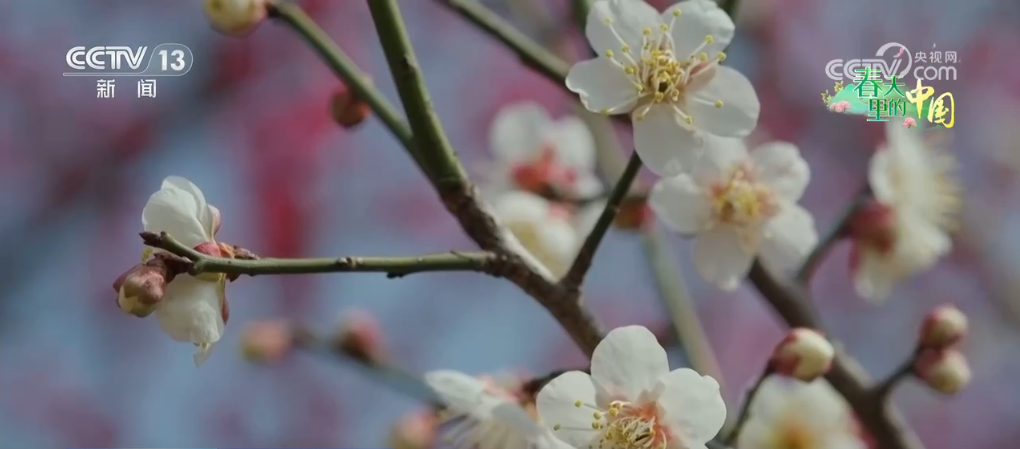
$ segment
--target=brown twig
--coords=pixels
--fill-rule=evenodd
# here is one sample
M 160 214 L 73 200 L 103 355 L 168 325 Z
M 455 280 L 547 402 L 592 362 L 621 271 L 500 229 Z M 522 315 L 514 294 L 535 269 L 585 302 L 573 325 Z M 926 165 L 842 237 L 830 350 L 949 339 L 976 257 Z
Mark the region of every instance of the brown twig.
M 722 440 L 723 444 L 730 446 L 736 443 L 743 426 L 745 425 L 750 416 L 750 409 L 757 394 L 763 384 L 774 372 L 772 366 L 768 365 L 765 370 L 761 373 L 747 393 L 739 412 L 736 421 L 727 435 Z
M 808 285 L 815 271 L 835 245 L 847 235 L 851 221 L 858 210 L 863 206 L 871 196 L 869 187 L 865 186 L 859 190 L 851 202 L 840 215 L 828 234 L 823 236 L 798 270 L 795 278 L 797 282 L 803 285 Z

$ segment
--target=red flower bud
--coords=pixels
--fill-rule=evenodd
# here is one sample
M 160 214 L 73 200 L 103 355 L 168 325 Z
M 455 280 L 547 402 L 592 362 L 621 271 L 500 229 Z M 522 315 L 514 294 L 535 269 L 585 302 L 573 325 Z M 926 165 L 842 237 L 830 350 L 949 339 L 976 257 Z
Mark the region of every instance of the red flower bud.
M 894 212 L 891 208 L 875 200 L 870 200 L 869 202 L 857 210 L 849 223 L 849 235 L 856 243 L 874 248 L 881 252 L 891 251 L 896 239 L 897 231 Z
M 145 317 L 154 312 L 157 305 L 163 298 L 168 280 L 168 270 L 166 266 L 158 263 L 151 263 L 142 265 L 137 265 L 123 274 L 114 282 L 113 287 L 118 294 L 117 303 L 119 308 L 130 314 L 140 317 Z
M 371 109 L 369 105 L 355 95 L 356 94 L 345 86 L 338 89 L 332 94 L 330 102 L 330 110 L 332 118 L 340 125 L 346 129 L 352 129 L 359 125 L 371 115 Z
M 621 205 L 620 209 L 614 221 L 614 226 L 620 229 L 635 230 L 644 228 L 654 217 L 652 210 L 648 207 L 645 199 L 639 200 L 624 201 Z
M 797 379 L 806 382 L 810 382 L 826 374 L 831 366 L 835 351 L 830 342 L 820 333 L 814 330 L 806 328 L 797 328 L 790 331 L 787 335 L 777 346 L 770 361 L 771 368 L 779 374 Z
M 934 309 L 926 315 L 920 331 L 919 346 L 923 348 L 944 349 L 956 344 L 966 336 L 968 325 L 968 319 L 959 309 L 951 305 L 944 305 Z
M 374 317 L 369 313 L 362 311 L 350 311 L 342 318 L 339 330 L 334 340 L 335 348 L 351 356 L 367 361 L 377 361 L 383 358 L 384 341 L 382 333 Z

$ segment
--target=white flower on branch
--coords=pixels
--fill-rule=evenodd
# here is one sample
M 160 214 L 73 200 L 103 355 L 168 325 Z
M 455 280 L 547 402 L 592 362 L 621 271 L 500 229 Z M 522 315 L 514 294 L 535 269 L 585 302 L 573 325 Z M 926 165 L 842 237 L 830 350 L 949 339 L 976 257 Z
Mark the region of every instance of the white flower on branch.
M 952 172 L 956 163 L 952 154 L 925 143 L 920 129 L 887 124 L 887 144 L 873 156 L 870 163 L 869 180 L 874 199 L 852 219 L 850 231 L 855 243 L 852 254 L 851 265 L 858 294 L 867 299 L 879 300 L 887 297 L 896 282 L 912 274 L 928 269 L 952 249 L 949 231 L 955 227 L 960 208 L 959 185 Z
M 842 397 L 822 378 L 809 383 L 778 377 L 773 377 L 764 381 L 750 406 L 748 420 L 739 434 L 736 447 L 742 449 L 864 449 L 868 447 L 859 435 L 859 429 L 851 411 Z
M 530 102 L 524 102 L 502 108 L 495 118 L 490 135 L 491 147 L 496 159 L 486 183 L 487 194 L 496 194 L 512 190 L 521 190 L 542 195 L 553 189 L 558 193 L 584 198 L 600 194 L 602 185 L 595 173 L 596 165 L 594 139 L 586 124 L 577 117 L 565 117 L 554 121 L 540 105 Z
M 499 388 L 489 379 L 479 379 L 457 371 L 441 370 L 425 373 L 424 380 L 446 405 L 443 427 L 447 427 L 445 438 L 457 449 L 485 448 L 490 449 L 567 449 L 566 445 L 553 436 L 551 431 L 537 423 L 532 412 L 521 405 L 520 397 L 509 391 Z
M 634 127 L 635 149 L 649 169 L 662 176 L 673 176 L 689 169 L 708 143 L 704 138 L 705 133 L 728 137 L 745 137 L 756 127 L 760 109 L 759 100 L 749 80 L 734 69 L 718 64 L 726 58 L 722 50 L 731 42 L 735 28 L 730 17 L 711 0 L 691 0 L 675 4 L 661 14 L 642 0 L 599 0 L 592 5 L 585 29 L 588 41 L 598 54 L 597 58 L 581 62 L 572 67 L 566 79 L 567 88 L 578 94 L 587 110 L 608 114 L 630 113 Z
M 249 33 L 267 17 L 267 11 L 268 0 L 204 0 L 204 11 L 213 29 L 226 35 L 233 36 L 243 36 Z
M 229 314 L 225 292 L 227 279 L 223 274 L 206 274 L 198 277 L 180 273 L 170 281 L 161 299 L 155 306 L 155 314 L 162 329 L 176 341 L 193 343 L 198 349 L 194 356 L 196 366 L 201 365 L 207 358 L 213 346 L 221 337 Z M 160 190 L 151 195 L 142 212 L 142 224 L 145 231 L 158 233 L 165 232 L 181 243 L 193 248 L 216 249 L 215 235 L 220 225 L 220 213 L 216 208 L 208 204 L 201 190 L 187 179 L 175 176 L 165 178 Z M 151 258 L 154 251 L 148 248 L 143 255 L 143 260 Z M 125 311 L 129 305 L 121 298 L 118 303 Z
M 755 257 L 760 255 L 770 267 L 784 272 L 796 268 L 818 241 L 813 219 L 809 212 L 797 204 L 810 179 L 809 167 L 792 144 L 781 142 L 770 143 L 749 152 L 740 139 L 712 137 L 712 149 L 695 165 L 693 173 L 660 179 L 651 191 L 649 202 L 653 210 L 669 227 L 684 235 L 695 236 L 694 259 L 696 269 L 702 277 L 726 290 L 735 289 L 746 275 Z
M 511 245 L 519 243 L 520 247 L 515 249 L 538 269 L 542 270 L 545 277 L 554 280 L 565 274 L 577 253 L 588 231 L 594 224 L 601 205 L 590 205 L 577 212 L 570 206 L 550 201 L 540 196 L 522 191 L 509 191 L 496 198 L 494 204 L 494 214 L 510 233 L 507 237 Z
M 564 373 L 547 384 L 538 394 L 537 405 L 540 420 L 551 427 L 555 435 L 575 448 L 658 449 L 673 448 L 700 449 L 719 432 L 725 419 L 726 409 L 716 380 L 685 368 L 670 371 L 665 351 L 650 331 L 642 326 L 628 326 L 612 330 L 594 351 L 591 362 L 591 375 L 576 370 Z

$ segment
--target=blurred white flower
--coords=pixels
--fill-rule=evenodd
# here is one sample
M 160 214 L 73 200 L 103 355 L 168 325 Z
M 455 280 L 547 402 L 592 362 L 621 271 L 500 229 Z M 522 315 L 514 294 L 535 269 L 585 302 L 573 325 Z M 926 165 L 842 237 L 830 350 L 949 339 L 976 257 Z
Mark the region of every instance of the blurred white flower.
M 702 277 L 726 290 L 735 289 L 746 275 L 755 256 L 761 256 L 770 267 L 784 272 L 796 268 L 815 245 L 818 239 L 812 216 L 797 203 L 809 182 L 810 170 L 794 145 L 782 142 L 769 143 L 748 153 L 741 139 L 712 137 L 717 142 L 695 166 L 692 173 L 661 179 L 652 189 L 649 202 L 653 210 L 669 227 L 682 234 L 695 236 L 694 259 L 697 270 Z
M 612 330 L 594 351 L 591 362 L 591 375 L 578 371 L 570 371 L 559 376 L 542 388 L 537 397 L 539 420 L 552 427 L 554 434 L 574 448 L 659 449 L 671 448 L 700 449 L 719 432 L 725 419 L 726 409 L 716 380 L 685 368 L 669 371 L 666 353 L 649 330 L 641 326 L 628 326 Z
M 550 201 L 537 195 L 522 191 L 510 191 L 498 196 L 494 203 L 494 214 L 511 234 L 507 236 L 511 243 L 520 243 L 518 250 L 525 258 L 530 258 L 533 265 L 537 264 L 536 268 L 545 271 L 543 275 L 548 278 L 554 280 L 565 274 L 601 211 L 601 204 L 594 204 L 575 212 L 570 206 Z
M 492 150 L 496 160 L 485 184 L 487 194 L 493 195 L 511 190 L 522 190 L 541 195 L 547 193 L 551 187 L 558 192 L 576 197 L 585 198 L 600 194 L 602 186 L 594 171 L 596 166 L 594 139 L 586 124 L 577 117 L 565 117 L 554 121 L 541 106 L 531 102 L 523 102 L 503 108 L 496 116 L 490 134 Z
M 162 329 L 176 341 L 193 343 L 198 349 L 194 356 L 196 366 L 201 365 L 207 358 L 213 346 L 221 337 L 229 314 L 225 293 L 227 278 L 221 274 L 199 278 L 180 273 L 168 284 L 162 299 L 156 306 L 155 313 Z M 165 232 L 183 244 L 194 248 L 204 243 L 215 242 L 215 234 L 220 225 L 219 211 L 207 203 L 202 191 L 187 179 L 175 176 L 165 178 L 160 190 L 151 195 L 142 212 L 142 223 L 145 231 L 158 233 Z M 147 249 L 142 259 L 148 258 L 152 251 Z
M 868 447 L 858 434 L 858 427 L 850 410 L 841 396 L 822 378 L 809 383 L 778 377 L 773 377 L 764 381 L 750 406 L 748 420 L 739 434 L 736 447 L 743 449 L 864 449 Z
M 235 36 L 243 36 L 249 33 L 267 17 L 267 11 L 268 0 L 204 0 L 204 11 L 213 29 L 226 35 Z
M 867 299 L 879 300 L 887 297 L 896 282 L 912 274 L 929 268 L 951 249 L 950 230 L 955 227 L 960 208 L 959 185 L 952 172 L 955 167 L 955 158 L 949 153 L 927 145 L 922 138 L 922 130 L 915 128 L 905 128 L 891 122 L 886 126 L 887 142 L 870 160 L 869 183 L 875 200 L 856 215 L 851 224 L 851 234 L 855 242 L 851 263 L 857 293 Z
M 426 373 L 424 379 L 446 406 L 443 426 L 448 428 L 445 437 L 456 449 L 487 448 L 492 449 L 566 449 L 566 445 L 555 438 L 550 430 L 540 425 L 520 403 L 517 397 L 504 390 L 497 388 L 490 382 L 456 371 L 440 370 Z
M 749 80 L 734 69 L 718 65 L 726 58 L 722 50 L 731 42 L 735 27 L 729 16 L 710 0 L 690 0 L 673 5 L 661 14 L 642 0 L 599 0 L 592 5 L 585 29 L 588 40 L 599 56 L 572 66 L 566 80 L 567 87 L 578 95 L 587 110 L 608 114 L 631 113 L 635 148 L 649 169 L 662 176 L 672 176 L 689 169 L 708 143 L 703 139 L 704 133 L 728 137 L 744 137 L 756 127 L 760 109 L 759 100 Z

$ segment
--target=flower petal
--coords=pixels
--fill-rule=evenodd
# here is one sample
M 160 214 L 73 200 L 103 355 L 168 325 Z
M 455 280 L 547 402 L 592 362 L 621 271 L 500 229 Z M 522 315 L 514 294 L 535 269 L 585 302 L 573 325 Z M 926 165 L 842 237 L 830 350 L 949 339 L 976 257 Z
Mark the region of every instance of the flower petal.
M 206 237 L 210 237 L 214 234 L 210 230 L 215 228 L 218 211 L 212 206 L 208 204 L 201 189 L 193 183 L 185 178 L 178 176 L 168 176 L 162 181 L 161 189 L 174 188 L 179 189 L 187 192 L 194 197 L 196 206 L 196 215 L 208 233 Z
M 731 175 L 731 171 L 739 164 L 747 163 L 750 159 L 746 146 L 741 138 L 728 138 L 711 135 L 704 135 L 705 145 L 703 155 L 697 162 L 692 171 L 692 176 L 699 185 L 710 185 Z
M 662 178 L 653 187 L 649 196 L 649 206 L 670 228 L 679 233 L 687 235 L 694 234 L 703 230 L 711 223 L 711 209 L 706 192 L 688 175 L 681 175 L 671 178 Z
M 559 429 L 553 431 L 556 437 L 576 448 L 585 448 L 595 438 L 596 433 L 590 429 L 592 421 L 592 411 L 584 407 L 578 407 L 574 404 L 579 401 L 583 404 L 594 404 L 596 393 L 592 378 L 586 373 L 579 371 L 570 371 L 557 377 L 543 387 L 539 392 L 536 399 L 537 412 L 542 423 L 554 429 L 559 425 Z
M 776 440 L 775 433 L 779 431 L 777 427 L 761 420 L 756 415 L 752 415 L 741 429 L 737 437 L 737 443 L 735 447 L 742 448 L 766 448 L 771 446 Z
M 558 161 L 581 172 L 590 172 L 595 169 L 596 161 L 595 140 L 587 124 L 577 116 L 568 116 L 555 121 L 546 130 L 545 139 L 555 147 Z
M 596 346 L 591 361 L 591 378 L 599 387 L 613 395 L 619 394 L 634 401 L 644 391 L 651 391 L 660 377 L 669 372 L 669 367 L 666 353 L 654 335 L 644 326 L 626 326 L 614 329 Z
M 895 162 L 891 151 L 888 148 L 880 150 L 873 154 L 869 162 L 868 180 L 872 193 L 877 200 L 885 204 L 894 205 L 898 203 L 897 193 L 892 179 L 896 170 Z
M 628 112 L 636 105 L 638 98 L 637 89 L 621 67 L 608 58 L 601 57 L 580 62 L 571 67 L 566 79 L 566 85 L 569 90 L 578 94 L 582 103 L 588 110 L 593 112 L 615 114 Z
M 485 391 L 485 386 L 479 379 L 458 371 L 448 370 L 438 370 L 425 373 L 424 381 L 448 407 L 462 413 L 473 413 L 482 403 L 481 399 Z
M 818 243 L 818 237 L 812 215 L 805 209 L 799 205 L 783 201 L 780 205 L 780 212 L 766 224 L 759 252 L 770 268 L 782 273 L 798 268 Z
M 212 228 L 210 219 L 210 225 L 203 224 L 201 214 L 195 197 L 189 192 L 172 186 L 160 190 L 151 195 L 142 212 L 142 222 L 144 230 L 150 232 L 166 232 L 186 246 L 193 247 L 208 240 L 207 230 Z
M 633 119 L 635 151 L 640 155 L 645 165 L 654 173 L 660 176 L 674 176 L 690 170 L 702 153 L 704 141 L 701 135 L 680 124 L 678 116 L 672 108 L 665 106 L 652 106 L 641 120 Z
M 800 199 L 810 180 L 810 169 L 807 163 L 800 155 L 796 146 L 786 142 L 772 142 L 756 148 L 749 153 L 755 164 L 758 180 L 766 184 L 777 194 L 790 201 L 796 201 Z
M 538 104 L 531 102 L 522 102 L 502 108 L 495 116 L 490 134 L 490 143 L 491 149 L 500 163 L 507 164 L 512 164 L 529 161 L 536 156 L 541 147 L 544 132 L 551 124 L 552 120 L 544 109 Z
M 674 18 L 674 10 L 680 10 L 681 14 L 676 18 L 670 30 L 674 41 L 674 50 L 679 57 L 685 58 L 691 55 L 706 40 L 706 36 L 712 35 L 713 43 L 705 45 L 701 50 L 708 53 L 711 57 L 728 46 L 735 34 L 735 25 L 728 15 L 712 0 L 689 0 L 673 5 L 662 13 L 662 20 L 669 24 Z
M 693 92 L 686 105 L 686 110 L 693 118 L 693 125 L 699 129 L 709 133 L 725 137 L 745 137 L 756 127 L 760 112 L 760 105 L 758 97 L 750 81 L 741 73 L 729 67 L 718 65 L 712 78 L 701 88 Z
M 867 249 L 859 249 L 854 270 L 854 284 L 857 294 L 864 299 L 878 302 L 887 298 L 891 292 L 894 285 L 903 275 L 902 271 L 887 258 L 875 251 Z
M 176 341 L 193 343 L 197 345 L 217 343 L 222 335 L 225 325 L 222 314 L 219 282 L 204 281 L 188 275 L 181 275 L 168 284 L 163 300 L 157 308 L 155 314 L 163 331 Z
M 656 9 L 641 0 L 607 0 L 594 2 L 591 6 L 586 22 L 585 31 L 587 39 L 594 50 L 601 56 L 607 51 L 622 52 L 623 45 L 628 45 L 636 51 L 642 47 L 643 39 L 643 30 L 647 27 L 657 30 L 660 23 L 660 15 Z
M 698 443 L 706 443 L 718 434 L 726 418 L 726 407 L 721 395 L 718 382 L 709 376 L 702 376 L 692 369 L 682 368 L 673 371 L 660 378 L 658 388 L 662 390 L 657 402 L 664 412 L 664 418 L 670 425 L 680 428 L 687 441 Z
M 731 291 L 736 289 L 749 270 L 754 256 L 745 252 L 741 247 L 739 238 L 734 228 L 727 226 L 719 226 L 697 236 L 694 243 L 694 261 L 696 269 L 703 278 L 724 290 Z
M 500 196 L 495 203 L 495 214 L 532 258 L 538 262 L 554 276 L 562 275 L 568 268 L 582 241 L 569 216 L 560 217 L 554 215 L 552 205 L 548 200 L 530 193 L 519 191 L 513 191 Z

